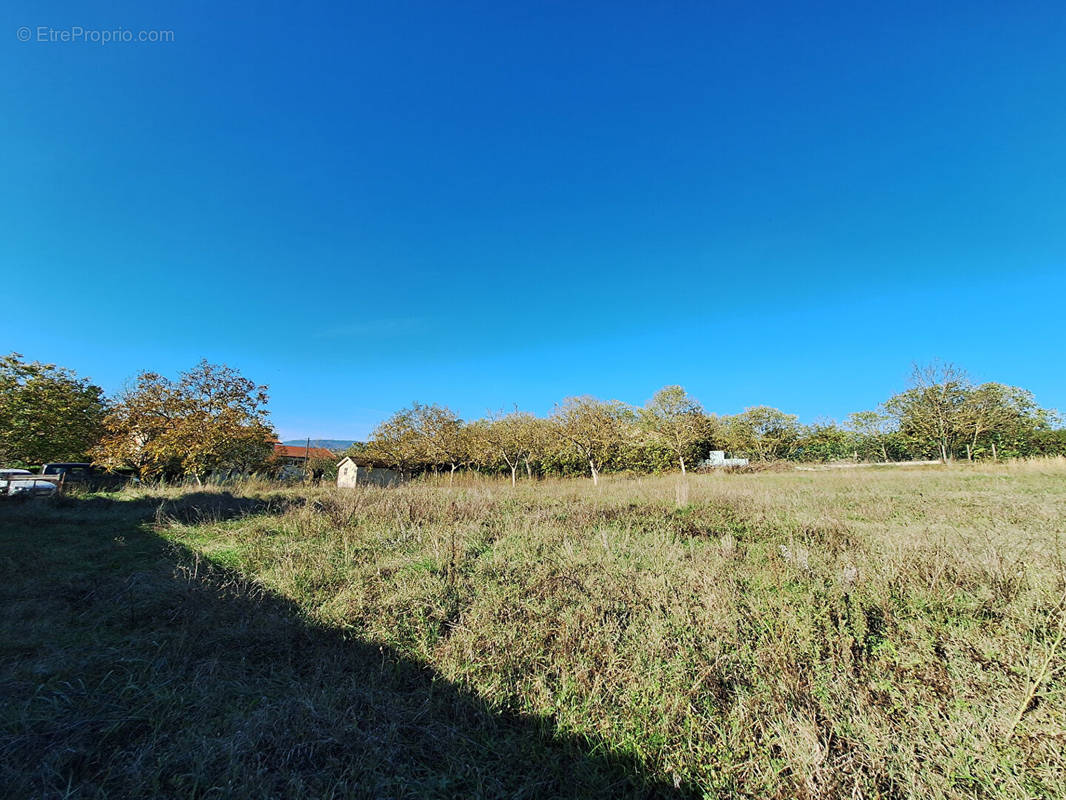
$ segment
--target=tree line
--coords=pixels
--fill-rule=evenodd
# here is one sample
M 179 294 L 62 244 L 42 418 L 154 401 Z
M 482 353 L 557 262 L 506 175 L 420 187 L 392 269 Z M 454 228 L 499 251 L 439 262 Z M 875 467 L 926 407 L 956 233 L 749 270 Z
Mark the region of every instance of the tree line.
M 842 425 L 828 419 L 804 425 L 796 416 L 768 406 L 756 406 L 734 415 L 707 414 L 700 402 L 679 386 L 664 386 L 642 407 L 585 396 L 567 398 L 545 418 L 517 410 L 467 422 L 445 406 L 416 404 L 397 412 L 375 429 L 368 442 L 354 447 L 349 453 L 409 474 L 430 471 L 453 474 L 460 468 L 508 474 L 514 483 L 519 475 L 586 474 L 596 483 L 603 472 L 687 472 L 715 449 L 762 463 L 782 460 L 816 462 L 852 459 L 875 461 L 987 459 L 1066 454 L 1066 433 L 1056 412 L 1040 408 L 1028 390 L 997 383 L 974 384 L 960 368 L 937 363 L 913 369 L 909 387 L 875 409 L 852 413 Z
M 875 409 L 852 413 L 841 425 L 829 419 L 803 425 L 796 416 L 768 406 L 755 406 L 733 416 L 710 413 L 680 386 L 664 386 L 643 407 L 586 396 L 568 397 L 544 417 L 516 409 L 467 421 L 443 405 L 415 403 L 384 420 L 365 443 L 356 444 L 348 453 L 367 462 L 411 474 L 468 470 L 518 477 L 586 474 L 596 483 L 603 472 L 688 472 L 715 449 L 763 463 L 783 460 L 817 462 L 851 459 L 870 461 L 989 459 L 1066 454 L 1066 432 L 1057 413 L 1040 407 L 1029 390 L 997 383 L 976 383 L 950 363 L 915 367 L 908 386 Z M 203 362 L 173 378 L 146 371 L 113 397 L 69 369 L 25 360 L 15 353 L 0 357 L 0 466 L 15 466 L 88 459 L 110 469 L 135 471 L 143 480 L 272 471 L 275 433 L 269 421 L 267 387 L 253 382 L 231 367 Z

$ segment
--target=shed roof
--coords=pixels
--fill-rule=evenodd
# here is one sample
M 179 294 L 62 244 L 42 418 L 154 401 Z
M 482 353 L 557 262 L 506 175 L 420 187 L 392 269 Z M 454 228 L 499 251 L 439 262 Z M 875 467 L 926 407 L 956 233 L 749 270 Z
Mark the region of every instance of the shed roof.
M 338 463 L 339 467 L 347 461 L 349 461 L 360 467 L 370 467 L 381 466 L 370 458 L 360 455 L 345 455 Z

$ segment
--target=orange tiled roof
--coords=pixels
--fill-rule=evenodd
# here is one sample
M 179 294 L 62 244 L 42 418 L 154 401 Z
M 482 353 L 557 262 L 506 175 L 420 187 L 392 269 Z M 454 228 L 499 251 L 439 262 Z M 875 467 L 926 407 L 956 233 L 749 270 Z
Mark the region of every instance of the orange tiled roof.
M 333 460 L 335 457 L 333 453 L 325 448 L 312 446 L 308 448 L 304 445 L 285 445 L 278 443 L 274 443 L 274 450 L 275 456 L 302 459 L 308 456 L 313 459 L 328 459 Z

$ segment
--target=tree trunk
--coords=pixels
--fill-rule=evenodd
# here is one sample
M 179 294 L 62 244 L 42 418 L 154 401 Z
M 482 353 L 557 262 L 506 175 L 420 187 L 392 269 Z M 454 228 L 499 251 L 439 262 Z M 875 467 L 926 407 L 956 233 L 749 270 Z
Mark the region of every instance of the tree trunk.
M 967 443 L 966 447 L 967 455 L 967 460 L 972 463 L 973 460 L 973 451 L 971 445 Z
M 516 474 L 518 465 L 516 461 L 511 467 L 511 475 L 512 487 L 516 487 Z
M 994 461 L 998 460 L 997 449 L 994 440 L 991 444 L 992 456 Z
M 591 458 L 589 462 L 591 474 L 593 480 L 594 486 L 598 486 L 598 473 L 594 462 Z
M 525 465 L 527 474 L 527 477 L 531 480 L 533 479 L 531 464 L 527 456 L 524 460 Z
M 456 470 L 457 464 L 451 464 L 451 469 L 449 479 L 449 484 L 452 485 L 454 481 L 454 474 Z
M 942 439 L 940 443 L 941 459 L 942 463 L 947 464 L 948 462 L 948 454 L 946 444 Z
M 881 444 L 881 448 L 883 457 L 883 461 L 887 463 L 888 461 L 887 450 L 883 442 Z
M 686 476 L 686 467 L 685 462 L 683 456 L 679 456 L 680 467 L 682 476 Z

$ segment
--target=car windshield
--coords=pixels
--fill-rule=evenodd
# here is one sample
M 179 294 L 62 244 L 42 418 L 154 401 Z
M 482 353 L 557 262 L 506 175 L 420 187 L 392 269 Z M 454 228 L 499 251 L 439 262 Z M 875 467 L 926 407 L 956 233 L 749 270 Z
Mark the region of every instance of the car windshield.
M 65 474 L 80 475 L 84 475 L 89 473 L 89 465 L 83 464 L 69 464 L 59 463 L 57 464 L 48 464 L 43 467 L 42 474 L 51 475 L 61 475 Z

